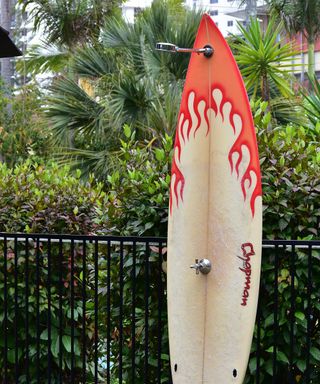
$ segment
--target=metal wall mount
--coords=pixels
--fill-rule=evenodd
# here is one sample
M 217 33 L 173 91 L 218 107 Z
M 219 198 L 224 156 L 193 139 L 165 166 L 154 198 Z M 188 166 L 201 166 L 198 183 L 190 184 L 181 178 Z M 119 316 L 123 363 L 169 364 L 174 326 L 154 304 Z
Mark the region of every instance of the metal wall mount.
M 213 47 L 209 45 L 206 45 L 202 48 L 182 48 L 175 45 L 171 43 L 164 42 L 160 42 L 156 44 L 156 50 L 172 53 L 190 53 L 195 52 L 199 54 L 203 53 L 205 57 L 209 58 L 213 55 L 214 51 Z

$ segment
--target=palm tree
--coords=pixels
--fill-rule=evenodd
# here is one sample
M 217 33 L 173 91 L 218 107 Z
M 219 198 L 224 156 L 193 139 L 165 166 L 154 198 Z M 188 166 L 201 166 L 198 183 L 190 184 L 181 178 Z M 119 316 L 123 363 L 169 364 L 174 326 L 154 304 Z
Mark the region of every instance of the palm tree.
M 314 51 L 316 38 L 320 36 L 320 0 L 268 0 L 271 10 L 282 20 L 287 31 L 291 34 L 295 34 L 300 32 L 306 37 L 308 44 L 308 74 L 311 79 L 314 75 L 315 71 L 315 56 Z
M 43 36 L 42 42 L 29 48 L 23 63 L 20 63 L 19 69 L 35 74 L 43 73 L 47 71 L 60 72 L 69 66 L 69 62 L 72 58 L 79 47 L 97 40 L 102 26 L 105 22 L 106 18 L 115 13 L 117 13 L 118 7 L 122 0 L 18 0 L 23 6 L 23 10 L 28 10 L 31 19 L 33 19 L 35 31 L 41 31 Z
M 292 78 L 290 74 L 292 66 L 291 60 L 295 53 L 289 43 L 278 42 L 278 37 L 282 29 L 282 25 L 277 23 L 272 17 L 265 32 L 263 32 L 257 19 L 251 19 L 250 25 L 247 30 L 239 23 L 238 26 L 242 35 L 234 35 L 230 43 L 235 52 L 235 58 L 240 67 L 248 91 L 253 98 L 260 97 L 265 101 L 270 101 L 272 96 L 280 94 L 285 97 L 293 95 L 290 82 Z
M 69 48 L 73 48 L 88 41 L 98 36 L 100 31 L 100 28 L 104 22 L 106 17 L 112 14 L 116 6 L 120 4 L 121 0 L 19 0 L 23 5 L 25 9 L 30 9 L 30 15 L 34 21 L 34 30 L 42 29 L 44 33 L 46 41 L 50 44 L 51 43 L 68 46 Z
M 230 44 L 234 51 L 235 57 L 242 73 L 246 87 L 250 97 L 254 100 L 261 99 L 266 102 L 276 124 L 289 123 L 306 126 L 307 122 L 302 109 L 300 99 L 294 96 L 292 85 L 294 78 L 291 73 L 292 65 L 292 58 L 295 54 L 290 43 L 279 42 L 278 38 L 283 25 L 276 22 L 275 18 L 272 17 L 265 32 L 263 32 L 257 19 L 251 19 L 250 24 L 246 29 L 242 25 L 238 25 L 241 35 L 235 35 L 231 37 Z
M 314 78 L 309 78 L 310 82 L 310 91 L 306 92 L 302 92 L 305 100 L 304 106 L 306 110 L 308 119 L 310 120 L 311 126 L 318 135 L 319 138 L 320 134 L 320 127 L 319 123 L 320 119 L 320 83 L 316 76 L 312 77 Z M 320 159 L 320 154 L 319 157 Z
M 157 42 L 161 41 L 174 42 L 177 46 L 190 47 L 193 45 L 195 36 L 201 19 L 201 12 L 190 11 L 183 8 L 180 3 L 174 3 L 167 1 L 155 0 L 151 7 L 142 12 L 139 17 L 133 25 L 122 20 L 115 18 L 111 19 L 106 27 L 102 32 L 101 37 L 105 45 L 122 51 L 126 51 L 132 60 L 136 69 L 148 70 L 152 70 L 154 75 L 163 72 L 168 72 L 176 79 L 184 79 L 189 61 L 189 55 L 169 55 L 165 53 L 159 53 L 154 49 Z
M 117 17 L 111 17 L 102 29 L 100 41 L 81 47 L 76 50 L 67 75 L 55 81 L 46 104 L 46 113 L 52 128 L 57 144 L 65 149 L 62 152 L 88 172 L 93 171 L 103 177 L 110 166 L 109 153 L 117 149 L 123 125 L 130 124 L 136 131 L 136 138 L 140 140 L 155 138 L 161 138 L 164 134 L 173 133 L 175 127 L 183 81 L 187 70 L 188 58 L 184 55 L 168 55 L 154 50 L 156 41 L 170 41 L 182 46 L 192 46 L 201 17 L 200 13 L 188 11 L 175 3 L 155 1 L 150 8 L 140 14 L 134 25 L 129 24 Z M 74 149 L 66 149 L 72 131 Z

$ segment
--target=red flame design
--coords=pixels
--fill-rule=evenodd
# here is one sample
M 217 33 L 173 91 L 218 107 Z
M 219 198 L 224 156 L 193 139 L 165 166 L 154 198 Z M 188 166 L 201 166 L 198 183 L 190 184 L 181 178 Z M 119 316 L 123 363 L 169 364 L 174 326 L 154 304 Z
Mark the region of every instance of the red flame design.
M 192 140 L 196 135 L 199 127 L 200 117 L 195 107 L 192 112 L 198 119 L 198 124 L 195 124 L 195 116 L 193 123 L 189 109 L 201 102 L 205 102 L 205 114 L 201 117 L 206 119 L 208 126 L 208 136 L 211 128 L 208 121 L 208 106 L 213 109 L 215 114 L 219 113 L 223 117 L 223 112 L 222 108 L 226 101 L 230 102 L 232 109 L 230 113 L 231 127 L 235 130 L 233 119 L 235 114 L 240 115 L 242 122 L 242 131 L 233 144 L 226 160 L 230 165 L 230 172 L 238 176 L 239 183 L 245 200 L 249 198 L 247 194 L 247 183 L 250 187 L 250 207 L 254 217 L 254 206 L 256 198 L 262 195 L 259 159 L 254 126 L 247 95 L 239 70 L 228 45 L 210 16 L 205 14 L 200 23 L 194 46 L 196 48 L 202 48 L 209 43 L 214 49 L 214 53 L 210 59 L 192 52 L 186 79 L 181 103 L 179 119 L 175 142 L 174 156 L 172 168 L 172 185 L 170 191 L 170 210 L 172 214 L 173 202 L 178 206 L 183 200 L 183 193 L 186 181 L 180 165 L 181 153 L 187 140 Z M 250 154 L 250 162 L 244 174 L 240 176 L 239 170 L 242 157 L 242 146 L 246 146 Z M 219 107 L 215 104 L 212 94 L 212 89 L 219 89 L 222 93 L 223 99 Z M 252 182 L 253 184 L 252 171 L 256 175 L 257 183 L 253 191 Z M 232 157 L 234 153 L 238 154 L 238 161 L 233 165 Z M 194 96 L 193 105 L 188 104 L 189 97 L 192 92 Z M 188 123 L 188 127 L 183 125 Z
M 188 101 L 191 93 L 196 93 L 192 90 L 183 99 L 180 110 L 179 121 L 176 134 L 172 167 L 172 183 L 170 191 L 170 211 L 172 214 L 173 200 L 179 208 L 179 201 L 183 202 L 183 193 L 185 185 L 185 178 L 178 164 L 180 161 L 183 148 L 182 141 L 193 140 L 200 126 L 201 121 L 200 116 L 196 108 L 194 110 L 198 120 L 196 125 L 191 125 L 191 114 L 189 110 Z M 245 201 L 247 198 L 247 192 L 245 186 L 247 180 L 251 188 L 252 182 L 251 172 L 255 173 L 257 178 L 257 182 L 250 199 L 250 206 L 253 217 L 256 209 L 254 207 L 256 198 L 262 195 L 260 177 L 259 160 L 257 154 L 257 145 L 254 136 L 248 136 L 248 129 L 243 126 L 241 132 L 234 143 L 228 155 L 228 159 L 230 164 L 230 170 L 231 174 L 235 171 L 239 180 L 239 168 L 243 157 L 241 148 L 244 144 L 248 148 L 250 155 L 250 162 L 245 172 L 239 181 Z M 218 109 L 223 119 L 224 117 L 222 109 L 225 102 L 230 101 L 232 108 L 230 115 L 230 124 L 234 132 L 236 131 L 233 118 L 235 114 L 239 115 L 243 123 L 245 122 L 240 112 L 235 110 L 233 102 L 226 98 L 221 86 L 215 85 L 211 89 L 218 89 L 222 92 L 223 98 L 219 108 L 210 92 L 210 102 L 205 104 L 205 117 L 208 127 L 207 138 L 211 130 L 211 125 L 208 120 L 209 104 L 217 116 Z M 233 153 L 238 153 L 238 159 L 234 168 L 232 160 Z M 195 95 L 194 103 L 197 107 L 203 99 Z M 188 123 L 187 137 L 184 137 L 183 126 Z M 193 135 L 191 135 L 192 126 L 195 126 Z

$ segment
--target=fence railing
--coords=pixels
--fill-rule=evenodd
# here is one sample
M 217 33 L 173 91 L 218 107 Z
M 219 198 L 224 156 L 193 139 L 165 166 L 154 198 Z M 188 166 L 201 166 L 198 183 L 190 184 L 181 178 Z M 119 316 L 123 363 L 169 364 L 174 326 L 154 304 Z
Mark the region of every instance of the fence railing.
M 8 384 L 15 383 L 47 383 L 166 384 L 171 383 L 169 363 L 166 303 L 166 238 L 156 238 L 16 234 L 0 233 L 0 382 Z M 320 241 L 264 241 L 263 268 L 258 315 L 246 382 L 252 384 L 320 383 Z
M 286 383 L 320 383 L 320 266 L 320 241 L 295 241 L 263 241 L 263 250 L 262 275 L 255 335 L 249 367 L 250 377 L 246 383 L 275 383 L 279 384 Z

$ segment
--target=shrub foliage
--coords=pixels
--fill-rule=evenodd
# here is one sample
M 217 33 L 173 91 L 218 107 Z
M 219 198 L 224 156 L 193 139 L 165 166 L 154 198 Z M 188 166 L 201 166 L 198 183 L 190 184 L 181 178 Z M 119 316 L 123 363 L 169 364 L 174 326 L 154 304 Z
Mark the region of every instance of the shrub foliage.
M 81 280 L 82 272 L 82 247 L 76 244 L 72 250 L 70 244 L 64 244 L 59 254 L 59 245 L 52 243 L 49 250 L 48 243 L 42 242 L 38 244 L 31 238 L 25 243 L 9 240 L 5 243 L 1 241 L 0 261 L 1 265 L 0 276 L 0 324 L 2 331 L 5 324 L 5 307 L 7 312 L 8 379 L 10 383 L 15 381 L 16 369 L 18 373 L 19 382 L 25 382 L 25 345 L 29 344 L 29 360 L 28 369 L 34 383 L 38 372 L 41 382 L 45 381 L 48 368 L 48 316 L 50 312 L 51 347 L 50 352 L 51 359 L 52 383 L 59 383 L 58 366 L 62 363 L 63 375 L 63 382 L 68 382 L 71 368 L 71 323 L 75 326 L 74 341 L 74 375 L 76 383 L 80 381 L 83 347 L 81 334 L 84 323 L 87 330 L 93 329 L 94 321 L 92 308 L 93 296 L 92 291 L 88 289 L 87 304 L 87 313 L 83 315 L 82 288 Z M 28 161 L 10 169 L 4 164 L 0 164 L 0 231 L 8 232 L 69 233 L 93 233 L 98 230 L 103 233 L 100 216 L 103 214 L 105 195 L 100 185 L 94 185 L 89 181 L 84 183 L 79 180 L 80 174 L 71 176 L 67 167 L 59 168 L 55 163 L 49 166 L 37 165 Z M 86 346 L 88 358 L 88 366 L 92 370 L 94 334 L 87 331 Z M 0 377 L 4 377 L 4 359 L 5 353 L 3 331 L 0 340 Z M 70 305 L 71 257 L 74 258 L 73 278 L 74 308 L 72 315 Z M 87 265 L 89 269 L 94 263 L 92 252 L 87 250 Z M 60 346 L 59 329 L 62 325 L 63 330 L 61 355 L 59 351 Z M 3 268 L 6 262 L 6 288 Z M 29 325 L 26 333 L 26 321 Z M 60 363 L 60 354 L 63 358 Z

